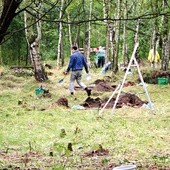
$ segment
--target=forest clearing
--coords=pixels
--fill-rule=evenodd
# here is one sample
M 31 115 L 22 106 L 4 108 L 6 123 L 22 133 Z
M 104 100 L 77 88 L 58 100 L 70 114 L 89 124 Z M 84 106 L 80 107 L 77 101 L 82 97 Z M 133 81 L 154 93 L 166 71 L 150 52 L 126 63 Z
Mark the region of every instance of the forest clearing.
M 170 149 L 169 145 L 170 137 L 170 108 L 169 104 L 170 98 L 170 73 L 169 69 L 170 53 L 170 27 L 169 23 L 170 9 L 170 0 L 134 0 L 130 1 L 125 0 L 27 0 L 0 0 L 0 129 L 0 169 L 5 170 L 111 170 L 122 165 L 128 166 L 133 165 L 138 170 L 170 170 Z
M 95 105 L 96 98 L 103 99 L 110 96 L 118 84 L 122 79 L 125 73 L 121 69 L 118 75 L 113 81 L 110 79 L 111 71 L 109 71 L 105 74 L 101 74 L 100 69 L 96 68 L 90 69 L 92 79 L 87 81 L 84 72 L 83 79 L 92 89 L 92 94 L 89 98 L 85 92 L 76 86 L 76 91 L 75 96 L 71 96 L 68 89 L 69 74 L 62 83 L 57 82 L 63 77 L 63 70 L 58 70 L 54 67 L 46 71 L 50 74 L 48 81 L 42 84 L 44 88 L 48 88 L 51 95 L 41 96 L 35 94 L 35 91 L 41 84 L 35 82 L 34 77 L 27 72 L 23 73 L 19 73 L 13 70 L 1 69 L 0 96 L 1 115 L 0 124 L 1 131 L 0 140 L 0 165 L 1 169 L 92 169 L 112 169 L 117 166 L 127 164 L 135 164 L 138 169 L 158 170 L 163 169 L 167 170 L 170 168 L 169 133 L 170 127 L 169 122 L 170 116 L 169 97 L 169 85 L 148 84 L 147 88 L 154 107 L 153 113 L 149 108 L 135 106 L 129 103 L 115 109 L 114 113 L 111 112 L 111 107 L 105 109 L 103 113 L 99 116 L 99 111 L 102 105 Z M 134 94 L 142 101 L 146 101 L 145 93 L 143 93 L 143 87 L 139 85 L 138 75 L 134 68 L 133 74 L 128 75 L 122 94 Z M 94 107 L 89 108 L 79 107 L 86 101 L 93 100 Z M 67 100 L 64 102 L 58 102 L 63 98 Z

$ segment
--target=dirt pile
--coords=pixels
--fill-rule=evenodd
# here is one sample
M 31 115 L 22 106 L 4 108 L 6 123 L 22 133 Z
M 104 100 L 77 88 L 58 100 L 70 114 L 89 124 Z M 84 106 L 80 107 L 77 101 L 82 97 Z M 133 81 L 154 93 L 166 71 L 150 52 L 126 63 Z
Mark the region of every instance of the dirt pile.
M 67 98 L 61 98 L 57 100 L 59 101 L 55 102 L 60 106 L 66 106 L 64 107 L 69 108 L 68 103 L 68 102 Z
M 143 78 L 146 83 L 153 84 L 158 84 L 158 78 L 164 78 L 162 77 L 167 78 L 168 78 L 170 82 L 170 71 L 155 70 L 149 72 L 146 70 L 145 69 L 142 73 Z M 140 81 L 139 78 L 138 81 Z
M 145 104 L 147 103 L 146 101 L 142 101 L 139 97 L 134 94 L 129 93 L 125 93 L 125 94 L 120 95 L 118 102 L 116 106 L 116 108 L 120 108 L 124 106 L 122 105 L 125 105 L 133 107 L 141 107 L 145 102 Z M 102 108 L 107 102 L 109 98 L 109 97 L 102 99 L 100 97 L 92 98 L 90 95 L 84 102 L 79 105 L 82 106 L 85 108 Z M 91 87 L 93 94 L 93 91 L 102 92 L 111 92 L 115 90 L 117 86 L 118 85 L 112 85 L 104 80 L 99 79 L 92 83 L 96 85 L 93 87 Z M 60 105 L 64 106 L 68 108 L 68 100 L 65 98 L 60 98 L 57 102 L 58 105 Z M 107 108 L 112 108 L 114 105 L 116 99 L 114 96 L 109 102 L 106 107 Z M 135 84 L 135 83 L 129 81 L 124 84 L 125 87 L 130 86 L 136 85 Z M 81 89 L 80 87 L 76 87 L 75 90 L 79 90 Z
M 113 85 L 108 84 L 104 81 L 97 81 L 99 82 L 95 83 L 95 87 L 92 89 L 98 91 L 103 91 L 107 92 L 114 91 L 116 87 L 116 85 L 112 86 Z
M 147 103 L 146 101 L 142 101 L 139 97 L 134 94 L 126 93 L 127 94 L 120 95 L 118 102 L 116 106 L 116 108 L 120 108 L 124 106 L 122 105 L 125 105 L 133 107 L 141 107 L 142 105 Z M 105 105 L 109 98 L 101 99 L 99 97 L 94 99 L 90 97 L 89 97 L 83 102 L 85 103 L 81 104 L 83 107 L 88 108 L 93 108 L 93 107 L 97 108 L 101 108 Z M 116 97 L 112 98 L 108 104 L 107 104 L 106 108 L 112 108 L 115 102 L 116 98 L 114 98 Z

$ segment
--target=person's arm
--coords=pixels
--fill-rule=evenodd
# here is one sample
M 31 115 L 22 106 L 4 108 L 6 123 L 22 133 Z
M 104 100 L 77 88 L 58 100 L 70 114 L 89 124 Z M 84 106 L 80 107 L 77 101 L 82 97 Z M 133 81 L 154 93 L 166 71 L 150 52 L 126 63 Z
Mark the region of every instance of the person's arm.
M 71 55 L 69 62 L 66 72 L 69 72 L 73 65 L 73 57 Z

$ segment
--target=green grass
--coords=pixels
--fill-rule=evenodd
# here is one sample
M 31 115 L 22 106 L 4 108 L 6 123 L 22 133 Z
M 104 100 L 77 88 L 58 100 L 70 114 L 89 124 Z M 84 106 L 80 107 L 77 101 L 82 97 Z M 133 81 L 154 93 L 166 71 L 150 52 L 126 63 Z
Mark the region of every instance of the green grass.
M 117 165 L 132 163 L 136 164 L 139 169 L 146 169 L 155 165 L 160 168 L 170 167 L 169 144 L 170 138 L 169 134 L 170 130 L 170 111 L 169 102 L 170 100 L 169 85 L 162 86 L 149 84 L 147 88 L 151 99 L 154 105 L 154 113 L 145 108 L 133 108 L 126 106 L 120 109 L 116 109 L 113 113 L 111 109 L 105 109 L 103 113 L 99 115 L 98 109 L 78 110 L 71 109 L 71 107 L 82 103 L 87 97 L 84 91 L 76 91 L 77 101 L 69 95 L 68 85 L 69 77 L 65 79 L 63 84 L 59 84 L 58 80 L 64 76 L 58 71 L 57 75 L 49 76 L 48 83 L 42 84 L 51 90 L 52 98 L 38 98 L 35 94 L 35 90 L 40 84 L 36 82 L 33 77 L 17 77 L 9 72 L 0 78 L 1 80 L 0 84 L 1 88 L 0 97 L 0 169 L 6 168 L 11 169 L 18 167 L 22 169 L 36 168 L 45 169 L 111 169 Z M 106 155 L 102 156 L 85 156 L 86 154 L 99 149 L 99 145 L 110 152 Z M 57 100 L 62 97 L 66 97 L 69 102 L 70 110 L 56 104 Z M 139 86 L 125 87 L 123 91 L 135 93 L 142 92 L 143 88 Z M 100 77 L 101 80 L 104 76 L 100 74 L 100 70 L 95 70 L 95 72 L 91 71 L 93 79 L 87 84 L 89 84 Z M 73 151 L 71 152 L 67 149 L 68 143 L 72 143 Z M 111 93 L 100 93 L 99 97 L 106 96 L 110 97 Z M 146 100 L 145 94 L 138 94 L 141 99 Z M 128 77 L 130 81 L 135 80 L 133 77 Z M 125 74 L 121 73 L 119 80 Z M 65 134 L 61 135 L 64 128 Z M 108 71 L 107 75 L 111 75 Z

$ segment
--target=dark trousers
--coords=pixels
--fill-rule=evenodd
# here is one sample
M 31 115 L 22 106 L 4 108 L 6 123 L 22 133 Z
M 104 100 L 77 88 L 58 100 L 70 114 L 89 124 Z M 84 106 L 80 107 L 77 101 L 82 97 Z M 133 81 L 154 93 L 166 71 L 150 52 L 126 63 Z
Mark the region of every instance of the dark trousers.
M 104 57 L 99 57 L 98 60 L 98 67 L 103 67 L 105 63 L 105 57 L 103 56 Z

